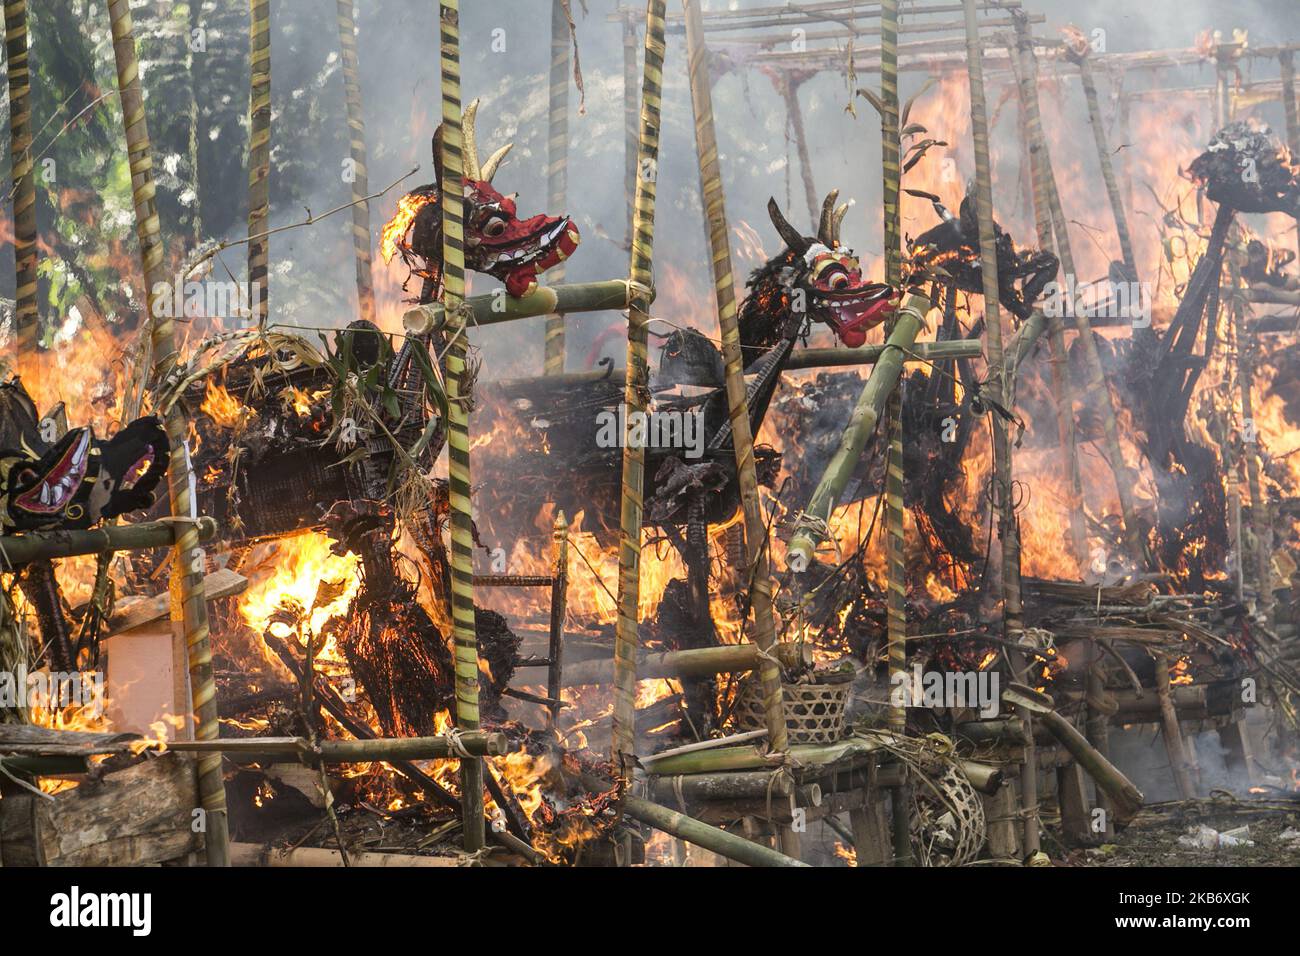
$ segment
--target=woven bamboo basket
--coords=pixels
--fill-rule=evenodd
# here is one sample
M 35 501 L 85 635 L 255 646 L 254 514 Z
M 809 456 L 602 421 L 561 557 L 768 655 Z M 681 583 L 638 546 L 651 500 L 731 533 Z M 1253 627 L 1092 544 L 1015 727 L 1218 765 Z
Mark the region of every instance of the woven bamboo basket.
M 842 738 L 844 732 L 846 707 L 851 686 L 851 674 L 848 679 L 826 680 L 810 683 L 782 682 L 783 704 L 789 744 L 832 743 Z M 761 683 L 756 674 L 752 674 L 741 683 L 735 711 L 736 727 L 739 732 L 764 729 L 766 725 Z

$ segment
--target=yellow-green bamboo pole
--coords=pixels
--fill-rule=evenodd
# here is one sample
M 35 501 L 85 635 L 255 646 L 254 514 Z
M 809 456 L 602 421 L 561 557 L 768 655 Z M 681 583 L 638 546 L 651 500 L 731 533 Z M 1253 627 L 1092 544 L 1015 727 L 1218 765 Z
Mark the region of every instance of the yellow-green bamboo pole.
M 1078 457 L 1073 398 L 1074 389 L 1070 379 L 1063 317 L 1055 309 L 1048 319 L 1049 346 L 1051 354 L 1050 369 L 1057 410 L 1057 422 L 1065 481 L 1071 549 L 1081 575 L 1088 565 L 1087 535 L 1084 520 L 1082 482 Z M 1022 123 L 1029 147 L 1032 202 L 1037 240 L 1040 248 L 1046 250 L 1053 248 L 1053 229 L 1043 151 L 1039 146 L 1044 141 L 1037 101 L 1029 85 L 1029 79 L 1021 64 L 1019 40 L 1008 45 L 1009 58 L 1018 87 Z
M 699 0 L 683 0 L 701 189 L 712 258 L 715 292 L 726 372 L 725 383 L 743 516 L 746 548 L 746 580 L 751 581 L 750 597 L 755 623 L 754 641 L 766 653 L 776 641 L 766 524 L 762 514 L 754 464 L 753 443 L 744 378 L 724 190 L 721 177 L 711 95 L 710 78 Z M 774 661 L 764 658 L 759 670 L 770 746 L 777 751 L 785 751 L 787 744 L 780 671 Z
M 250 128 L 249 151 L 248 274 L 251 300 L 251 322 L 259 326 L 265 325 L 268 315 L 268 281 L 269 237 L 265 235 L 268 227 L 269 203 L 271 90 L 270 0 L 250 0 Z
M 1111 208 L 1122 258 L 1132 282 L 1137 278 L 1136 264 L 1125 210 L 1114 171 L 1111 152 L 1103 124 L 1098 94 L 1086 44 L 1081 51 L 1070 45 L 1066 45 L 1066 56 L 1078 66 L 1088 109 L 1090 124 L 1097 150 L 1104 183 Z
M 561 214 L 566 202 L 570 57 L 570 41 L 567 12 L 563 0 L 552 0 L 551 37 L 551 54 L 548 125 L 548 211 L 554 215 Z M 565 364 L 565 316 L 557 313 L 547 316 L 545 323 L 544 356 L 544 375 L 563 375 Z M 564 281 L 565 265 L 562 261 L 549 271 L 549 283 L 556 284 Z
M 29 363 L 23 370 L 33 376 L 39 373 L 37 350 L 40 336 L 37 294 L 37 230 L 34 168 L 31 153 L 32 134 L 31 127 L 27 0 L 7 0 L 4 8 L 10 119 L 16 286 L 14 328 L 17 357 Z
M 637 27 L 630 11 L 623 21 L 624 70 L 623 83 L 625 175 L 625 197 L 628 208 L 626 248 L 631 248 L 632 223 L 636 189 L 636 168 L 639 137 L 638 130 L 639 117 L 637 91 Z
M 989 382 L 1001 403 L 1011 405 L 1014 390 L 1004 358 L 999 299 L 998 267 L 995 236 L 987 103 L 984 83 L 982 49 L 975 0 L 964 0 L 966 50 L 970 90 L 971 118 L 975 162 L 976 206 L 979 234 L 987 342 L 986 353 L 990 368 L 1002 371 L 997 380 Z M 999 535 L 1002 547 L 1002 586 L 1004 606 L 1004 626 L 1008 637 L 1015 640 L 1023 629 L 1021 597 L 1019 531 L 1014 508 L 1011 450 L 1006 421 L 995 414 L 992 418 L 994 437 L 994 485 L 999 513 Z M 1022 806 L 1025 812 L 1023 841 L 1026 854 L 1037 852 L 1039 845 L 1037 782 L 1037 762 L 1031 733 L 1025 736 L 1025 761 L 1021 777 Z M 1023 655 L 1016 655 L 1012 662 L 1019 672 L 1024 667 Z
M 441 192 L 444 236 L 443 304 L 451 319 L 446 359 L 449 408 L 448 431 L 452 609 L 456 681 L 456 722 L 459 730 L 479 729 L 478 684 L 479 679 L 472 558 L 473 536 L 468 425 L 468 395 L 466 371 L 466 312 L 462 307 L 465 289 L 464 244 L 464 170 L 460 59 L 459 0 L 439 0 L 443 143 Z M 484 847 L 483 766 L 479 758 L 464 758 L 461 762 L 461 777 L 464 847 L 470 853 Z
M 891 687 L 906 671 L 906 584 L 904 475 L 902 409 L 902 385 L 890 393 L 887 410 L 888 442 L 885 479 L 887 654 Z M 881 9 L 882 195 L 886 283 L 896 287 L 902 282 L 900 203 L 901 175 L 901 145 L 897 42 L 899 25 L 897 0 L 882 0 Z M 912 865 L 910 830 L 910 793 L 905 785 L 890 789 L 893 818 L 893 854 L 895 866 Z M 896 735 L 906 733 L 906 710 L 902 703 L 890 703 L 888 725 Z M 888 322 L 887 332 L 894 332 L 895 320 Z
M 170 295 L 163 263 L 163 247 L 156 207 L 150 144 L 144 108 L 129 0 L 109 0 L 108 6 L 128 154 L 137 237 L 141 251 L 153 355 L 152 380 L 156 388 L 169 380 L 178 360 L 173 319 L 154 306 L 156 297 Z M 204 741 L 218 738 L 218 720 L 204 585 L 205 559 L 196 522 L 178 521 L 176 528 L 171 584 L 173 598 L 170 619 L 182 628 L 186 640 L 196 738 Z M 210 754 L 199 757 L 197 766 L 200 802 L 205 814 L 205 846 L 209 866 L 229 865 L 229 835 L 220 755 Z M 166 413 L 165 424 L 171 446 L 168 476 L 172 515 L 193 519 L 197 517 L 197 503 L 191 493 L 193 474 L 187 445 L 188 423 L 182 403 L 177 403 Z
M 653 237 L 665 41 L 665 0 L 647 0 L 636 189 L 629 277 L 631 286 L 625 387 L 628 427 L 624 437 L 620 533 L 618 607 L 615 641 L 612 758 L 625 778 L 630 779 L 635 753 L 635 694 L 645 449 L 634 432 L 634 416 L 643 415 L 648 403 L 647 328 L 652 270 Z
M 1105 453 L 1114 474 L 1127 545 L 1133 560 L 1141 567 L 1145 567 L 1147 551 L 1134 517 L 1133 490 L 1135 481 L 1123 456 L 1114 406 L 1088 316 L 1079 309 L 1073 320 L 1083 349 L 1088 378 L 1087 392 L 1097 397 L 1101 412 Z M 1041 119 L 1037 126 L 1040 137 L 1034 145 L 1039 154 L 1039 167 L 1043 172 L 1060 262 L 1065 276 L 1078 279 L 1071 250 L 1065 218 L 1046 140 L 1041 134 Z M 1028 103 L 1035 116 L 1041 116 L 1038 100 L 1038 77 L 1036 57 L 1027 25 L 1018 21 L 1016 26 L 1019 50 L 1029 92 Z M 1031 124 L 1031 137 L 1035 130 Z
M 337 22 L 340 42 L 341 62 L 345 93 L 351 162 L 352 226 L 359 314 L 361 319 L 373 322 L 376 316 L 372 272 L 372 243 L 369 204 L 366 198 L 369 194 L 365 129 L 359 75 L 353 0 L 337 0 Z

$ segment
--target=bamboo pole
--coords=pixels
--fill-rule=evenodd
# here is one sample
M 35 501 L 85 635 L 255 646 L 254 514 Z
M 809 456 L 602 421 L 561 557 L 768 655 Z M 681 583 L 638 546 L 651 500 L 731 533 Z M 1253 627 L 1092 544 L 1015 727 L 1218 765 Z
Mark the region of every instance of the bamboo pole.
M 989 376 L 999 402 L 1008 406 L 1013 404 L 1014 385 L 1004 358 L 999 300 L 999 283 L 993 207 L 992 172 L 989 151 L 988 114 L 984 84 L 982 51 L 975 0 L 964 0 L 965 23 L 974 150 L 977 210 L 989 368 L 998 372 L 997 380 Z M 1011 448 L 1006 421 L 996 414 L 992 418 L 994 437 L 994 483 L 999 514 L 999 535 L 1002 545 L 1002 579 L 1004 628 L 1007 636 L 1015 641 L 1023 629 L 1021 598 L 1019 530 L 1015 513 Z M 1032 732 L 1025 732 L 1024 761 L 1021 776 L 1021 799 L 1024 816 L 1023 845 L 1028 856 L 1039 850 L 1037 779 L 1038 768 Z M 1020 680 L 1026 666 L 1023 654 L 1013 653 L 1010 660 Z
M 548 122 L 548 211 L 558 215 L 566 204 L 570 51 L 568 19 L 563 0 L 552 0 L 551 23 L 551 53 Z M 553 313 L 546 317 L 544 345 L 544 375 L 563 374 L 565 362 L 565 320 L 563 314 Z M 566 263 L 561 262 L 549 270 L 551 283 L 563 283 Z
M 548 669 L 547 696 L 554 702 L 549 709 L 551 725 L 555 725 L 559 715 L 563 674 L 564 629 L 566 616 L 568 563 L 568 523 L 563 512 L 558 511 L 553 526 L 552 577 L 550 627 L 550 635 L 548 651 Z
M 1121 256 L 1131 281 L 1137 281 L 1136 264 L 1125 210 L 1115 175 L 1112 160 L 1112 153 L 1108 143 L 1102 119 L 1098 93 L 1088 54 L 1088 45 L 1081 50 L 1070 44 L 1065 49 L 1066 57 L 1078 66 L 1088 109 L 1090 123 L 1121 252 Z
M 465 299 L 464 304 L 471 310 L 470 321 L 472 325 L 492 325 L 557 312 L 567 313 L 626 309 L 630 301 L 629 283 L 625 280 L 608 280 L 555 287 L 541 286 L 522 298 L 504 296 L 498 291 Z M 410 308 L 403 316 L 404 329 L 409 334 L 427 334 L 445 328 L 447 311 L 441 303 L 430 303 Z M 653 290 L 649 290 L 649 301 L 653 301 Z
M 795 139 L 796 151 L 800 165 L 800 173 L 811 222 L 817 223 L 820 213 L 820 206 L 813 178 L 809 147 L 798 96 L 799 83 L 788 71 L 773 75 L 773 80 L 781 94 L 787 113 L 787 121 Z
M 250 285 L 251 322 L 259 327 L 266 324 L 268 313 L 268 278 L 269 238 L 266 234 L 269 213 L 270 137 L 271 96 L 270 0 L 250 0 L 250 123 L 249 146 L 248 277 Z
M 745 865 L 759 867 L 800 867 L 808 865 L 787 855 L 646 800 L 624 793 L 620 805 L 627 816 L 708 850 Z
M 5 571 L 31 561 L 127 550 L 139 550 L 170 546 L 174 543 L 177 525 L 166 520 L 125 525 L 104 525 L 95 529 L 34 532 L 18 535 L 0 536 L 0 553 Z M 193 525 L 199 543 L 206 543 L 216 539 L 217 525 L 211 517 L 203 516 Z
M 624 73 L 623 78 L 625 188 L 625 201 L 629 211 L 626 227 L 627 231 L 625 248 L 630 249 L 632 245 L 633 216 L 635 207 L 637 158 L 639 137 L 638 130 L 639 115 L 637 92 L 637 31 L 635 19 L 630 15 L 623 19 Z
M 166 413 L 165 426 L 171 447 L 168 475 L 172 514 L 182 519 L 176 522 L 171 577 L 173 626 L 182 628 L 187 646 L 189 674 L 197 740 L 216 739 L 219 731 L 204 583 L 205 563 L 192 488 L 194 477 L 188 449 L 188 422 L 182 403 L 177 403 Z M 148 311 L 151 318 L 152 380 L 158 387 L 170 380 L 178 360 L 173 319 L 155 307 L 155 298 L 169 294 L 163 263 L 163 248 L 155 199 L 151 153 L 128 0 L 108 0 L 118 84 L 131 172 L 136 232 L 141 251 Z M 204 755 L 197 763 L 199 791 L 206 826 L 205 841 L 208 866 L 220 867 L 229 865 L 228 825 L 220 756 Z
M 885 482 L 887 653 L 891 686 L 895 686 L 906 670 L 906 578 L 902 404 L 902 386 L 891 389 L 887 409 L 887 448 Z M 881 0 L 880 46 L 883 207 L 883 228 L 886 283 L 897 288 L 902 282 L 900 203 L 901 179 L 901 140 L 898 86 L 898 0 Z M 900 866 L 913 865 L 910 834 L 911 795 L 905 782 L 889 790 L 894 824 L 892 836 L 894 864 Z M 892 704 L 888 711 L 888 726 L 896 735 L 906 731 L 906 709 L 902 703 Z M 896 330 L 897 319 L 887 321 L 886 335 Z
M 1087 392 L 1097 397 L 1101 412 L 1105 455 L 1114 474 L 1127 545 L 1133 559 L 1141 568 L 1147 565 L 1147 550 L 1135 520 L 1132 490 L 1136 483 L 1123 457 L 1113 399 L 1104 373 L 1088 315 L 1080 313 L 1073 316 L 1083 350 L 1088 377 Z M 1039 166 L 1043 173 L 1047 198 L 1057 242 L 1057 250 L 1065 276 L 1077 278 L 1064 215 L 1046 140 L 1042 135 L 1040 118 L 1036 125 L 1031 119 L 1030 134 L 1038 136 L 1035 146 L 1040 155 Z M 1029 94 L 1027 102 L 1034 116 L 1040 116 L 1037 86 L 1037 66 L 1032 41 L 1024 24 L 1017 23 L 1018 46 Z
M 759 499 L 737 314 L 729 235 L 713 113 L 707 50 L 703 36 L 699 0 L 683 0 L 700 182 L 711 253 L 715 293 L 725 366 L 725 385 L 744 524 L 746 555 L 745 580 L 749 580 L 749 599 L 754 611 L 754 642 L 768 654 L 777 640 L 772 598 L 767 531 Z M 784 751 L 787 743 L 780 671 L 775 661 L 764 659 L 759 668 L 769 740 L 774 751 Z
M 1170 675 L 1167 657 L 1162 654 L 1155 657 L 1155 680 L 1160 709 L 1162 734 L 1172 773 L 1183 800 L 1195 799 L 1196 790 L 1192 782 L 1184 743 L 1181 733 L 1178 718 L 1170 694 Z
M 1281 71 L 1282 102 L 1284 111 L 1286 139 L 1293 162 L 1300 156 L 1300 119 L 1297 115 L 1297 101 L 1295 81 L 1294 52 L 1288 48 L 1279 54 L 1279 60 Z M 1300 233 L 1297 234 L 1297 244 L 1300 248 Z
M 11 146 L 12 197 L 14 225 L 13 238 L 16 274 L 14 326 L 17 359 L 31 362 L 23 370 L 33 377 L 39 376 L 38 349 L 40 337 L 40 321 L 38 303 L 36 191 L 31 147 L 32 143 L 28 46 L 27 0 L 6 0 L 4 9 Z
M 647 0 L 636 193 L 629 277 L 630 292 L 625 397 L 628 424 L 623 453 L 619 562 L 618 611 L 615 636 L 612 758 L 623 776 L 629 780 L 635 758 L 635 713 L 636 651 L 638 644 L 638 607 L 643 503 L 645 450 L 633 428 L 636 413 L 644 414 L 648 401 L 647 333 L 649 318 L 649 289 L 653 282 L 652 258 L 664 56 L 664 24 L 665 0 Z
M 322 739 L 314 743 L 310 739 L 301 737 L 270 737 L 216 740 L 212 741 L 174 741 L 166 743 L 166 749 L 188 752 L 207 753 L 211 752 L 235 754 L 247 758 L 251 756 L 290 756 L 332 764 L 421 760 L 492 756 L 500 756 L 514 749 L 504 733 L 477 730 L 460 732 L 455 736 L 432 736 L 397 738 L 351 739 Z
M 797 571 L 811 566 L 816 547 L 825 537 L 829 520 L 870 436 L 875 430 L 891 394 L 897 386 L 904 363 L 905 350 L 909 350 L 924 323 L 924 316 L 930 305 L 924 296 L 911 292 L 896 311 L 897 317 L 887 343 L 887 349 L 878 360 L 860 394 L 839 444 L 821 480 L 797 521 L 787 552 L 787 566 Z
M 324 868 L 348 866 L 366 868 L 443 868 L 464 866 L 466 858 L 458 856 L 422 856 L 385 852 L 349 852 L 346 864 L 340 851 L 325 848 L 305 847 L 282 849 L 266 845 L 239 842 L 232 844 L 232 864 L 239 867 L 294 868 Z
M 763 662 L 758 644 L 740 643 L 674 651 L 639 653 L 637 657 L 637 671 L 639 679 L 670 678 L 710 678 L 721 673 L 735 673 L 754 669 Z M 567 686 L 610 683 L 615 675 L 612 659 L 583 660 L 568 666 L 563 675 L 563 683 Z M 770 651 L 781 667 L 792 670 L 804 670 L 812 665 L 811 649 L 807 645 L 780 641 Z
M 1083 508 L 1083 493 L 1077 446 L 1073 397 L 1074 389 L 1070 378 L 1063 317 L 1053 313 L 1048 322 L 1051 379 L 1056 403 L 1058 432 L 1062 455 L 1071 548 L 1080 574 L 1087 568 L 1089 559 Z M 1029 147 L 1033 207 L 1037 239 L 1040 248 L 1046 250 L 1053 247 L 1052 220 L 1043 150 L 1040 146 L 1044 141 L 1035 89 L 1019 57 L 1020 39 L 1007 47 L 1018 88 L 1022 124 Z
M 368 178 L 364 117 L 360 87 L 353 0 L 337 0 L 337 24 L 339 32 L 342 70 L 345 92 L 351 161 L 352 227 L 359 314 L 362 320 L 374 322 L 376 317 L 372 270 L 372 252 Z
M 446 364 L 449 409 L 447 430 L 451 542 L 451 575 L 453 632 L 455 649 L 456 723 L 461 732 L 479 729 L 477 640 L 472 561 L 473 533 L 468 425 L 467 324 L 462 306 L 465 287 L 464 246 L 464 170 L 460 64 L 459 0 L 439 0 L 443 149 L 442 206 L 444 239 L 443 304 L 448 314 L 459 318 L 451 329 Z M 461 761 L 461 784 L 464 848 L 474 853 L 484 847 L 483 764 L 477 758 Z
M 1105 757 L 1095 749 L 1073 725 L 1058 713 L 1050 711 L 1039 715 L 1040 721 L 1094 781 L 1110 798 L 1115 811 L 1114 824 L 1122 827 L 1129 822 L 1141 807 L 1144 797 L 1134 784 Z

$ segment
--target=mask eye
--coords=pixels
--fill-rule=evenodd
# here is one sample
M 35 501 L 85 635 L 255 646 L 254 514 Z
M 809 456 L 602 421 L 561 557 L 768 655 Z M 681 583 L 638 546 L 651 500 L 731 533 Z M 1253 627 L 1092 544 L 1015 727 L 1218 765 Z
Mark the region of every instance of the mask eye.
M 496 238 L 502 235 L 506 228 L 506 223 L 505 219 L 499 216 L 491 216 L 483 225 L 482 231 L 485 236 L 489 238 Z
M 833 272 L 828 276 L 826 281 L 829 288 L 835 290 L 839 290 L 847 288 L 849 284 L 849 278 L 847 274 L 838 270 Z

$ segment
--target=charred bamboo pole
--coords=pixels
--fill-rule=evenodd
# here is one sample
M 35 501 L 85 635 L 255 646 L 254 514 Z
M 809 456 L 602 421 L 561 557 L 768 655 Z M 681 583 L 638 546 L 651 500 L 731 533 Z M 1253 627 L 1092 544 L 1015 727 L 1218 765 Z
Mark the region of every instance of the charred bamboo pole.
M 1182 798 L 1186 800 L 1195 798 L 1197 788 L 1193 785 L 1185 747 L 1170 690 L 1170 675 L 1168 659 L 1162 654 L 1155 657 L 1155 682 L 1160 708 L 1162 734 L 1172 773 Z
M 1133 560 L 1143 567 L 1147 564 L 1147 551 L 1135 519 L 1132 492 L 1135 482 L 1123 455 L 1114 405 L 1093 334 L 1089 317 L 1085 314 L 1075 314 L 1074 319 L 1083 350 L 1088 377 L 1087 392 L 1095 396 L 1100 408 L 1104 437 L 1104 450 L 1114 475 L 1127 544 Z M 1051 162 L 1050 154 L 1039 120 L 1037 124 L 1031 123 L 1031 137 L 1038 135 L 1035 145 L 1040 157 L 1039 166 L 1043 173 L 1061 265 L 1066 277 L 1077 277 L 1062 206 Z M 1018 47 L 1028 84 L 1028 103 L 1035 117 L 1039 115 L 1036 59 L 1026 25 L 1017 22 Z
M 1062 451 L 1071 546 L 1080 573 L 1088 566 L 1087 536 L 1084 520 L 1082 483 L 1077 448 L 1073 402 L 1074 389 L 1070 377 L 1063 319 L 1058 313 L 1049 318 L 1050 373 L 1056 403 L 1058 434 Z M 1008 50 L 1018 89 L 1022 123 L 1030 148 L 1030 168 L 1036 232 L 1039 247 L 1045 250 L 1053 246 L 1052 215 L 1048 196 L 1043 135 L 1036 91 L 1036 78 L 1031 78 L 1021 59 L 1021 47 L 1033 41 L 1020 37 Z
M 767 531 L 759 499 L 737 314 L 729 235 L 713 113 L 707 50 L 704 41 L 699 0 L 683 0 L 700 182 L 711 253 L 716 302 L 725 364 L 725 386 L 743 516 L 749 598 L 754 611 L 754 641 L 764 653 L 770 653 L 777 639 L 772 597 Z M 763 659 L 759 668 L 769 740 L 774 750 L 783 751 L 787 743 L 780 671 L 774 660 Z
M 175 403 L 166 414 L 165 427 L 171 445 L 168 478 L 172 514 L 176 516 L 172 568 L 172 622 L 182 628 L 187 647 L 190 684 L 197 740 L 212 740 L 218 737 L 218 719 L 204 584 L 205 560 L 192 490 L 194 477 L 188 447 L 188 422 L 182 403 Z M 144 108 L 129 0 L 108 0 L 117 76 L 131 175 L 136 232 L 141 251 L 153 357 L 152 380 L 158 388 L 169 380 L 179 360 L 173 319 L 155 305 L 156 297 L 169 295 L 163 263 L 163 247 L 155 198 L 150 142 Z M 200 800 L 204 812 L 207 865 L 221 868 L 229 864 L 229 841 L 225 794 L 219 755 L 204 755 L 198 759 L 197 769 Z
M 36 191 L 31 147 L 32 143 L 28 46 L 27 0 L 6 0 L 4 8 L 11 145 L 12 197 L 14 223 L 13 234 L 16 274 L 14 326 L 17 359 L 24 364 L 24 372 L 34 377 L 40 374 L 37 349 L 40 337 L 38 301 Z
M 266 235 L 269 209 L 271 90 L 270 0 L 250 0 L 250 123 L 249 146 L 248 277 L 250 285 L 251 321 L 258 327 L 265 325 L 268 315 L 268 283 L 269 239 Z
M 167 742 L 167 749 L 186 752 L 276 756 L 286 755 L 333 764 L 379 761 L 402 761 L 492 756 L 499 756 L 513 750 L 505 734 L 478 730 L 458 732 L 455 736 L 437 736 L 341 740 L 337 739 L 323 739 L 316 742 L 300 737 L 275 737 Z
M 372 272 L 372 252 L 368 181 L 367 154 L 356 41 L 356 30 L 353 0 L 337 0 L 337 22 L 340 40 L 341 62 L 345 93 L 351 165 L 352 229 L 359 313 L 360 319 L 373 322 L 376 314 Z
M 442 181 L 444 280 L 443 303 L 448 315 L 456 316 L 446 357 L 448 402 L 448 433 L 452 611 L 455 654 L 456 718 L 457 728 L 465 732 L 479 729 L 477 638 L 472 559 L 473 536 L 468 425 L 469 396 L 466 369 L 466 337 L 468 329 L 463 302 L 465 287 L 464 246 L 464 169 L 460 61 L 459 0 L 439 0 L 443 146 L 442 153 L 443 175 Z M 461 781 L 464 848 L 471 853 L 483 848 L 485 839 L 482 762 L 478 759 L 461 760 Z
M 965 26 L 975 164 L 976 198 L 987 343 L 986 350 L 990 369 L 998 371 L 998 378 L 989 377 L 1000 403 L 1013 405 L 1014 383 L 1005 364 L 999 303 L 999 280 L 994 228 L 992 179 L 987 108 L 983 74 L 983 58 L 975 0 L 964 0 Z M 996 415 L 992 416 L 994 439 L 994 481 L 999 512 L 999 535 L 1002 545 L 1002 581 L 1004 626 L 1007 636 L 1015 640 L 1023 628 L 1021 600 L 1019 531 L 1013 497 L 1011 449 L 1006 421 Z M 1037 780 L 1038 768 L 1032 733 L 1025 733 L 1025 757 L 1021 778 L 1021 802 L 1025 814 L 1023 841 L 1026 855 L 1036 853 L 1039 847 Z M 1012 654 L 1012 665 L 1022 674 L 1026 664 L 1022 654 Z
M 887 652 L 891 687 L 906 671 L 906 581 L 902 401 L 901 386 L 891 390 L 887 406 L 887 446 L 885 481 Z M 902 281 L 900 204 L 901 182 L 901 139 L 898 85 L 898 0 L 882 0 L 880 29 L 883 229 L 886 283 L 897 288 Z M 890 790 L 893 822 L 893 855 L 896 866 L 909 866 L 913 863 L 910 836 L 910 795 L 905 781 Z M 906 732 L 906 711 L 902 704 L 890 704 L 887 724 L 897 735 Z M 888 320 L 887 334 L 896 330 L 897 319 Z
M 1242 436 L 1241 456 L 1245 463 L 1247 487 L 1251 504 L 1250 525 L 1253 536 L 1253 573 L 1258 611 L 1271 622 L 1274 606 L 1271 561 L 1273 535 L 1270 506 L 1262 479 L 1256 424 L 1253 409 L 1253 389 L 1255 373 L 1256 337 L 1245 318 L 1247 306 L 1240 293 L 1242 285 L 1236 249 L 1227 256 L 1231 291 L 1228 301 L 1236 354 L 1236 372 L 1241 408 Z M 1245 554 L 1239 554 L 1239 562 L 1244 563 Z
M 1278 54 L 1281 72 L 1282 101 L 1284 112 L 1286 139 L 1293 161 L 1300 156 L 1300 118 L 1297 114 L 1297 100 L 1295 80 L 1294 53 L 1291 49 L 1287 49 Z M 1296 242 L 1300 247 L 1300 233 Z
M 0 558 L 6 571 L 29 562 L 87 554 L 168 547 L 174 544 L 177 524 L 166 521 L 155 521 L 126 525 L 105 525 L 95 529 L 34 532 L 18 535 L 0 536 Z M 217 524 L 212 518 L 203 515 L 193 525 L 198 543 L 208 543 L 216 538 Z
M 732 673 L 754 669 L 764 661 L 757 644 L 741 643 L 666 652 L 642 653 L 637 656 L 638 679 L 669 678 L 709 678 L 721 673 Z M 614 676 L 613 661 L 608 659 L 582 661 L 569 665 L 563 675 L 563 683 L 567 686 L 610 683 Z M 812 662 L 811 652 L 807 645 L 784 642 L 775 645 L 772 652 L 780 666 L 792 670 L 806 669 Z
M 608 280 L 555 287 L 539 286 L 536 290 L 520 298 L 502 296 L 499 292 L 470 297 L 463 302 L 471 310 L 470 321 L 472 325 L 492 325 L 557 312 L 575 312 L 621 310 L 628 308 L 631 298 L 629 283 L 625 280 Z M 443 329 L 447 321 L 447 311 L 440 302 L 412 307 L 403 314 L 404 329 L 411 334 L 425 334 Z M 653 301 L 653 290 L 649 290 L 649 301 Z
M 635 706 L 636 664 L 645 449 L 634 428 L 635 418 L 644 413 L 649 400 L 647 350 L 654 224 L 664 56 L 665 0 L 647 0 L 645 41 L 633 230 L 629 274 L 628 334 L 625 397 L 628 424 L 623 450 L 619 561 L 618 606 L 615 641 L 612 758 L 623 776 L 630 779 L 635 753 Z
M 557 214 L 564 208 L 566 201 L 567 173 L 570 52 L 568 18 L 563 0 L 552 0 L 551 27 L 551 58 L 549 82 L 548 138 L 548 209 Z M 544 347 L 544 373 L 548 375 L 563 374 L 565 362 L 565 320 L 563 314 L 553 313 L 546 317 Z M 549 270 L 552 283 L 563 283 L 565 263 L 561 262 Z
M 818 485 L 798 520 L 787 553 L 787 566 L 796 571 L 805 570 L 811 565 L 816 547 L 824 540 L 829 531 L 827 525 L 869 438 L 876 428 L 892 391 L 896 388 L 904 363 L 905 351 L 910 350 L 922 326 L 929 303 L 924 296 L 911 292 L 896 311 L 897 317 L 885 351 L 878 360 L 861 392 L 839 445 Z
M 681 799 L 700 802 L 742 799 L 764 799 L 770 795 L 787 797 L 795 793 L 795 783 L 791 774 L 784 770 L 769 771 L 759 770 L 728 773 L 705 773 L 656 778 L 649 788 L 652 798 L 662 803 L 676 803 Z
M 1063 717 L 1054 711 L 1039 715 L 1039 720 L 1110 798 L 1115 809 L 1115 824 L 1121 827 L 1127 824 L 1136 814 L 1143 802 L 1143 795 L 1130 780 L 1091 745 L 1078 730 Z
M 1113 167 L 1111 150 L 1108 143 L 1102 119 L 1098 93 L 1088 54 L 1089 48 L 1085 41 L 1081 49 L 1073 44 L 1067 44 L 1065 52 L 1068 59 L 1078 66 L 1088 110 L 1090 123 L 1121 252 L 1121 256 L 1131 281 L 1136 281 L 1137 271 L 1127 217 Z
M 1086 680 L 1086 713 L 1085 728 L 1086 738 L 1102 757 L 1109 759 L 1109 712 L 1102 706 L 1106 701 L 1106 693 L 1103 670 L 1099 664 L 1094 664 L 1089 668 Z M 1111 837 L 1114 833 L 1114 826 L 1110 818 L 1113 811 L 1112 803 L 1108 794 L 1098 787 L 1097 794 L 1097 806 L 1104 812 L 1104 836 Z
M 567 607 L 568 545 L 568 523 L 562 511 L 557 513 L 553 528 L 552 577 L 550 628 L 549 638 L 547 695 L 554 703 L 549 708 L 551 723 L 556 723 L 562 705 L 560 701 L 563 678 L 564 629 Z
M 646 800 L 625 793 L 621 800 L 622 811 L 629 817 L 737 862 L 756 867 L 800 867 L 808 865 L 787 855 Z

